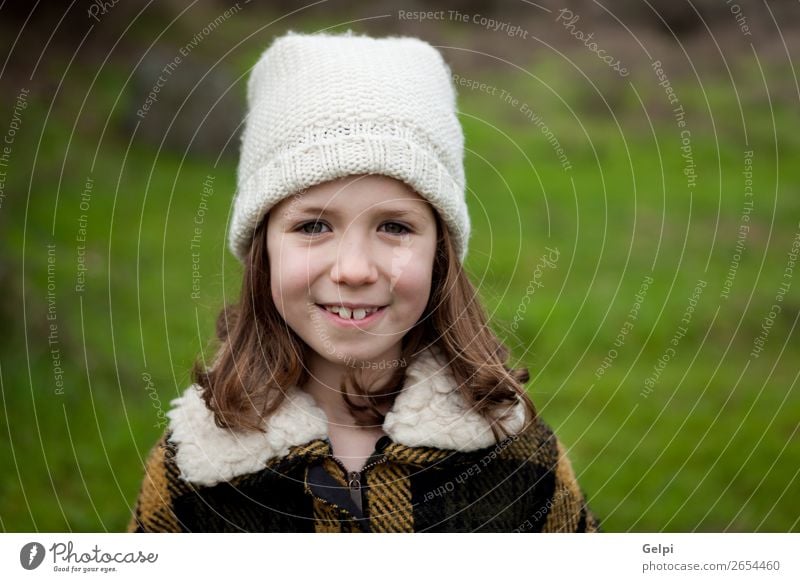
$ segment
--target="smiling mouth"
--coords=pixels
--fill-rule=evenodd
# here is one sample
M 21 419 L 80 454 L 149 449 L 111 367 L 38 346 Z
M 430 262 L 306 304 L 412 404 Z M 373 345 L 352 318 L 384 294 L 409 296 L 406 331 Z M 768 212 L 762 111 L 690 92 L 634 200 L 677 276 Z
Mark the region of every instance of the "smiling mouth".
M 385 309 L 385 306 L 372 308 L 363 308 L 349 309 L 345 307 L 335 306 L 326 306 L 317 304 L 319 307 L 337 316 L 343 320 L 355 320 L 357 321 L 362 320 L 372 314 Z

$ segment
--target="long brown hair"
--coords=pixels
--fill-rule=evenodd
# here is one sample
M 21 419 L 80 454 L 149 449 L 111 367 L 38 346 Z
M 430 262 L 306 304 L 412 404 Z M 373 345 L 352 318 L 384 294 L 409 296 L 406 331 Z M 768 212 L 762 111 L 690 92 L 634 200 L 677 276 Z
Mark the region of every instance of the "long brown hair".
M 204 403 L 214 414 L 216 426 L 237 430 L 263 430 L 263 423 L 284 401 L 286 387 L 305 385 L 310 376 L 304 364 L 311 348 L 288 327 L 273 302 L 270 285 L 265 216 L 257 228 L 247 257 L 239 302 L 224 307 L 217 318 L 216 329 L 219 344 L 214 363 L 209 367 L 198 358 L 191 372 L 195 382 L 201 386 Z M 498 413 L 521 398 L 526 410 L 526 422 L 532 422 L 538 413 L 522 385 L 530 379 L 527 368 L 510 369 L 505 366 L 509 352 L 489 327 L 488 319 L 474 287 L 456 256 L 448 230 L 434 210 L 438 232 L 429 301 L 418 323 L 401 339 L 401 362 L 410 362 L 425 349 L 435 344 L 442 350 L 467 405 L 488 420 L 498 441 L 510 433 L 503 424 L 504 416 Z M 395 366 L 381 389 L 363 385 L 362 368 L 348 367 L 340 390 L 356 423 L 361 426 L 382 425 L 386 409 L 403 388 L 406 367 Z M 359 397 L 359 405 L 351 398 L 351 391 Z

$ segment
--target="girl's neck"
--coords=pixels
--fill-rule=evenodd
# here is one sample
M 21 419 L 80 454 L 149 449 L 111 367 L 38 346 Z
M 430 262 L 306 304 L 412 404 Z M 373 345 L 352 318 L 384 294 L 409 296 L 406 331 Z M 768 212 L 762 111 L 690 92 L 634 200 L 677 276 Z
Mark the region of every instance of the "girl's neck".
M 363 367 L 359 364 L 347 364 L 331 362 L 314 352 L 308 360 L 310 375 L 303 389 L 313 397 L 316 403 L 325 413 L 329 423 L 341 429 L 358 428 L 344 399 L 341 386 L 349 367 L 354 367 L 361 372 L 361 381 L 375 389 L 379 389 L 383 387 L 389 375 L 385 369 L 370 369 L 367 365 Z M 349 393 L 350 400 L 358 404 L 362 403 L 356 395 Z M 387 360 L 391 359 L 388 355 L 375 361 Z M 398 353 L 395 359 L 400 358 Z

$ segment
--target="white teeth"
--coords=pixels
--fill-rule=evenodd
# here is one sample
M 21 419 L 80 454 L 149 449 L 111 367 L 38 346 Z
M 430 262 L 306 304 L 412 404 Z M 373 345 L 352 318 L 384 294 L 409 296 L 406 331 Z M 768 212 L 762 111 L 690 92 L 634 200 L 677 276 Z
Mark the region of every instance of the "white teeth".
M 340 318 L 347 319 L 362 320 L 368 315 L 378 310 L 378 308 L 372 308 L 366 309 L 362 308 L 358 308 L 352 311 L 346 307 L 338 306 L 326 306 L 324 308 L 330 312 L 338 314 Z

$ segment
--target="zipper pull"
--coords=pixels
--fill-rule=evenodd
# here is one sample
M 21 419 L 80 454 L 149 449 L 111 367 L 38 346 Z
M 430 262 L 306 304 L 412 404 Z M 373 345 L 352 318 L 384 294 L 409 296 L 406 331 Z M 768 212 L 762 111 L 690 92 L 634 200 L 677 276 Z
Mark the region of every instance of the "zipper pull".
M 360 473 L 355 471 L 350 471 L 348 474 L 348 485 L 352 490 L 359 491 L 361 487 L 360 477 Z

